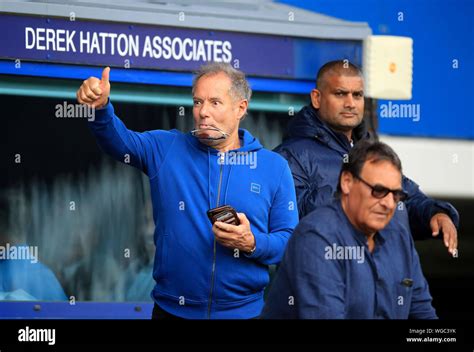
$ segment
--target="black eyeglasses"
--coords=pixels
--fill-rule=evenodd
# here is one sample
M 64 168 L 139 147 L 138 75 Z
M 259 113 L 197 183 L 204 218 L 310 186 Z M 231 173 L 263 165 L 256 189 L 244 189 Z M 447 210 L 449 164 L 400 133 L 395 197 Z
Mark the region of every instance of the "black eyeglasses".
M 386 197 L 389 193 L 393 193 L 394 199 L 396 203 L 405 201 L 408 197 L 408 194 L 402 190 L 392 190 L 383 186 L 377 184 L 377 185 L 373 186 L 364 180 L 359 176 L 355 176 L 355 178 L 359 179 L 361 181 L 366 185 L 371 188 L 372 192 L 371 191 L 372 196 L 378 199 L 382 199 Z

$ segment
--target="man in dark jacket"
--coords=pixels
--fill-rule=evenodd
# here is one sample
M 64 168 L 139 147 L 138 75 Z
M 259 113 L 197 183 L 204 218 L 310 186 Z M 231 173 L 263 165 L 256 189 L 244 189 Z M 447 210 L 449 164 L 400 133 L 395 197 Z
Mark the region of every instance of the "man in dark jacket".
M 317 77 L 317 88 L 311 91 L 311 104 L 305 107 L 290 121 L 287 134 L 282 144 L 275 149 L 288 161 L 294 178 L 300 219 L 320 206 L 330 201 L 336 188 L 339 171 L 343 162 L 347 162 L 347 157 L 351 147 L 359 141 L 372 138 L 365 125 L 363 118 L 364 107 L 363 78 L 361 71 L 354 65 L 345 60 L 326 63 L 319 71 Z M 415 239 L 435 237 L 442 231 L 445 245 L 453 256 L 457 254 L 457 227 L 459 223 L 459 216 L 455 208 L 447 202 L 438 201 L 426 196 L 413 181 L 403 176 L 403 189 L 410 195 L 405 204 L 407 208 L 411 231 Z
M 406 194 L 402 189 L 401 162 L 393 150 L 385 144 L 378 142 L 361 141 L 350 151 L 348 163 L 344 163 L 339 179 L 337 199 L 327 205 L 321 206 L 301 220 L 289 242 L 282 262 L 265 304 L 262 317 L 272 319 L 437 319 L 427 284 L 422 271 L 407 221 L 395 219 L 407 211 L 398 209 L 397 203 L 404 200 Z

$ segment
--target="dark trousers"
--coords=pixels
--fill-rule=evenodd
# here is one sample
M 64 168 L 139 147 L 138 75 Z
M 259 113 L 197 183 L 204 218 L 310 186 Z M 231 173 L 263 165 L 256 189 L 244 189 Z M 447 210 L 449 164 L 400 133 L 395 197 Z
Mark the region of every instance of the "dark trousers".
M 152 313 L 152 320 L 185 320 L 185 319 L 174 315 L 167 312 L 160 307 L 155 303 L 154 306 Z M 259 319 L 259 316 L 250 319 Z
M 155 303 L 154 306 L 152 313 L 152 320 L 185 320 L 182 318 L 171 314 L 164 310 Z

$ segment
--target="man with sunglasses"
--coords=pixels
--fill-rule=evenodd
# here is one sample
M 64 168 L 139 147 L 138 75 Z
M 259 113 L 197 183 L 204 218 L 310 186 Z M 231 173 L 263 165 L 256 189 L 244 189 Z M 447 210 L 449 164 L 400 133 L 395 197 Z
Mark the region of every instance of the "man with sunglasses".
M 400 159 L 389 146 L 381 142 L 361 141 L 349 153 L 348 162 L 343 164 L 339 179 L 336 198 L 326 206 L 321 206 L 301 220 L 289 242 L 285 255 L 270 291 L 262 314 L 262 318 L 275 319 L 437 319 L 427 283 L 423 275 L 408 223 L 394 219 L 398 203 L 405 200 L 407 195 L 402 188 L 402 169 Z
M 295 183 L 300 219 L 318 207 L 330 201 L 337 186 L 337 177 L 342 163 L 346 161 L 349 150 L 360 141 L 374 137 L 367 131 L 363 118 L 364 108 L 364 88 L 362 72 L 356 66 L 346 60 L 328 62 L 322 66 L 317 75 L 317 87 L 311 91 L 311 104 L 305 107 L 290 121 L 286 138 L 275 150 L 288 160 Z M 426 196 L 413 181 L 403 176 L 403 189 L 410 195 L 406 203 L 406 212 L 404 208 L 398 209 L 408 214 L 412 234 L 415 239 L 422 239 L 436 237 L 442 232 L 445 245 L 453 256 L 457 255 L 457 228 L 459 221 L 459 216 L 455 208 L 446 202 L 435 200 Z

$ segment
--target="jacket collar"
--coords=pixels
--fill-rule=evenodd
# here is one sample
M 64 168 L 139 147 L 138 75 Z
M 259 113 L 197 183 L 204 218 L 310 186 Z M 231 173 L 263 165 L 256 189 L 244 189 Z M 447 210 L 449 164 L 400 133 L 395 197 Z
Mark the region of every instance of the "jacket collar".
M 302 138 L 313 138 L 333 149 L 343 153 L 347 153 L 351 149 L 351 145 L 346 136 L 342 133 L 334 131 L 325 123 L 320 118 L 317 110 L 310 103 L 297 113 L 294 119 L 291 120 L 288 126 L 288 133 L 285 139 Z M 362 119 L 362 123 L 353 130 L 353 139 L 354 145 L 358 140 L 371 138 L 370 134 L 367 130 L 366 122 Z

